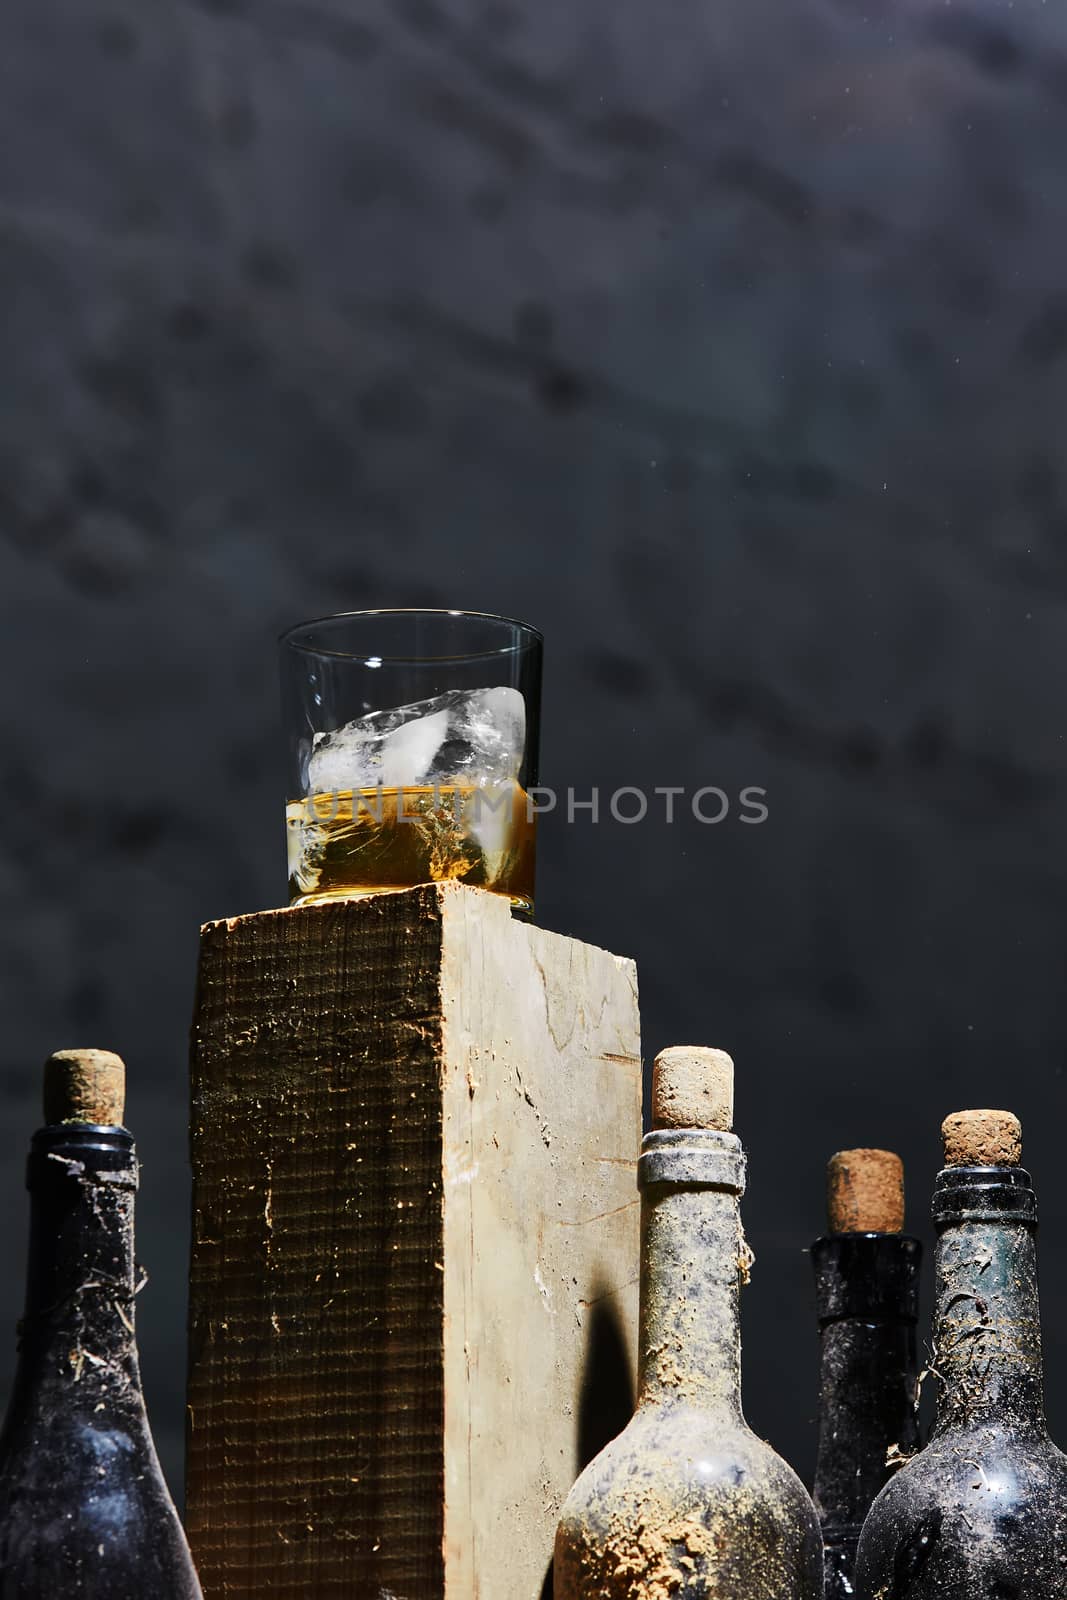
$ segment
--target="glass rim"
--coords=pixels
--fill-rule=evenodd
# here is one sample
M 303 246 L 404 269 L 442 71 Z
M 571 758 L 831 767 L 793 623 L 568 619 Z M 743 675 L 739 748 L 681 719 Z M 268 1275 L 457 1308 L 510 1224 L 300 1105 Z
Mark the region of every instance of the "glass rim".
M 541 631 L 522 620 L 495 613 L 438 607 L 386 607 L 363 609 L 331 614 L 295 623 L 278 635 L 278 645 L 309 655 L 365 663 L 373 659 L 382 663 L 442 662 L 476 660 L 518 654 L 535 644 L 544 644 Z M 468 619 L 505 625 L 520 630 L 526 637 L 518 642 L 495 648 L 450 654 L 420 656 L 387 654 L 371 650 L 364 652 L 330 649 L 301 642 L 299 636 L 306 631 L 326 624 L 361 618 L 410 618 L 414 617 Z

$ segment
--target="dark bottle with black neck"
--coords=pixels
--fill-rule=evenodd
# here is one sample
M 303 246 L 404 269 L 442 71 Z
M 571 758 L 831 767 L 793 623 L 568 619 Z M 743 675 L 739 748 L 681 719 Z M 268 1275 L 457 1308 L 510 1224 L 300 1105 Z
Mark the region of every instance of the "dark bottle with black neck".
M 745 1186 L 745 1155 L 732 1131 L 733 1063 L 722 1051 L 679 1046 L 658 1055 L 653 1076 L 653 1129 L 643 1140 L 637 1175 L 642 1197 L 638 1407 L 626 1428 L 583 1470 L 563 1505 L 555 1541 L 554 1600 L 821 1600 L 823 1580 L 820 1528 L 810 1498 L 791 1468 L 748 1428 L 742 1412 L 739 1292 L 751 1260 L 741 1227 L 739 1202 Z
M 31 1217 L 26 1308 L 20 1331 L 18 1368 L 0 1440 L 0 1600 L 200 1600 L 201 1592 L 181 1525 L 162 1475 L 145 1412 L 134 1329 L 134 1299 L 138 1286 L 134 1257 L 134 1203 L 139 1171 L 132 1136 L 123 1126 L 124 1066 L 110 1051 L 59 1051 L 45 1064 L 45 1125 L 33 1137 L 28 1163 Z
M 1017 1119 L 1004 1111 L 972 1111 L 955 1114 L 944 1123 L 945 1166 L 936 1180 L 932 1214 L 938 1231 L 934 1336 L 930 1368 L 939 1380 L 937 1418 L 928 1445 L 888 1483 L 871 1508 L 859 1542 L 854 1588 L 862 1600 L 1067 1600 L 1067 1459 L 1049 1439 L 1044 1412 L 1036 1256 L 1036 1200 L 1030 1176 L 1020 1167 L 1021 1137 Z
M 814 1500 L 823 1527 L 827 1600 L 846 1600 L 853 1595 L 853 1575 L 858 1537 L 870 1505 L 898 1463 L 917 1450 L 917 1326 L 921 1241 L 905 1235 L 903 1165 L 895 1153 L 873 1149 L 855 1149 L 837 1153 L 827 1167 L 828 1232 L 811 1246 L 821 1352 L 819 1431 Z

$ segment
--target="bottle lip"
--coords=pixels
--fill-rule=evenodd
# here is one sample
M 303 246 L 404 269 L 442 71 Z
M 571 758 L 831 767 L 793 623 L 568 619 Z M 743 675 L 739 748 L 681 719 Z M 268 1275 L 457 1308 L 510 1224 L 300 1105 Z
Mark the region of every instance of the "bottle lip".
M 68 1144 L 79 1147 L 127 1150 L 132 1149 L 134 1141 L 131 1131 L 123 1125 L 71 1122 L 67 1123 L 48 1123 L 36 1130 L 32 1137 L 33 1146 L 43 1148 Z
M 27 1187 L 32 1187 L 53 1177 L 78 1177 L 84 1173 L 106 1175 L 108 1181 L 137 1186 L 139 1173 L 134 1139 L 130 1130 L 122 1126 L 81 1123 L 55 1123 L 40 1127 L 32 1136 L 27 1168 Z
M 641 1190 L 654 1186 L 718 1189 L 739 1196 L 744 1193 L 746 1180 L 746 1157 L 739 1137 L 731 1132 L 698 1128 L 667 1128 L 652 1130 L 644 1136 L 638 1167 L 638 1185 Z
M 932 1203 L 932 1214 L 935 1225 L 946 1226 L 961 1221 L 983 1221 L 997 1223 L 1019 1222 L 1035 1227 L 1038 1219 L 1036 1194 L 1030 1173 L 1021 1166 L 946 1166 L 937 1175 Z

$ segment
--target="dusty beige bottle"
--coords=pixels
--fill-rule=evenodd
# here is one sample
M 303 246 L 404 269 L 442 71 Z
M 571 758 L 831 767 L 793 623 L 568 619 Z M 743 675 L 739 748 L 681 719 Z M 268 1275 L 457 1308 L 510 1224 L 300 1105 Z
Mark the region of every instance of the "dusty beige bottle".
M 637 1175 L 643 1200 L 638 1402 L 631 1423 L 584 1470 L 564 1503 L 556 1539 L 554 1567 L 555 1600 L 818 1600 L 823 1594 L 823 1544 L 813 1504 L 793 1470 L 746 1426 L 741 1407 L 739 1292 L 750 1259 L 740 1222 L 739 1201 L 745 1187 L 745 1156 L 732 1124 L 733 1064 L 724 1052 L 698 1047 L 674 1047 L 656 1058 L 653 1081 L 653 1130 L 644 1137 Z

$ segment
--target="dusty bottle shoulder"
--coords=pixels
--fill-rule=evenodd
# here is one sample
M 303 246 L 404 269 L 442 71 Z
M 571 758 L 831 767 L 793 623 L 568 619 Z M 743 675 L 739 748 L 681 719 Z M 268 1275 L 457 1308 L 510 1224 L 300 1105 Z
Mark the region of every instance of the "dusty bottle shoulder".
M 90 1406 L 58 1413 L 46 1398 L 41 1404 L 27 1406 L 7 1425 L 0 1447 L 0 1509 L 17 1495 L 45 1494 L 57 1499 L 65 1492 L 85 1491 L 90 1501 L 116 1493 L 142 1494 L 153 1490 L 160 1466 L 142 1405 L 131 1405 L 122 1412 L 99 1401 L 95 1417 Z
M 767 1483 L 776 1493 L 796 1487 L 799 1504 L 807 1508 L 811 1503 L 796 1473 L 769 1443 L 759 1438 L 742 1418 L 719 1416 L 683 1402 L 639 1408 L 625 1427 L 582 1472 L 568 1498 L 577 1497 L 581 1486 L 599 1478 L 639 1482 L 664 1472 L 710 1490 L 728 1491 L 742 1486 L 749 1480 Z
M 965 1508 L 987 1504 L 1007 1504 L 1018 1497 L 1032 1494 L 1038 1485 L 1046 1496 L 1054 1492 L 1064 1495 L 1067 1511 L 1067 1457 L 1047 1435 L 989 1425 L 936 1436 L 891 1479 L 876 1499 L 871 1516 L 902 1504 L 936 1496 L 942 1504 L 949 1494 Z
M 139 1403 L 122 1415 L 102 1404 L 98 1415 L 30 1405 L 7 1427 L 0 1455 L 0 1600 L 22 1600 L 26 1594 L 107 1594 L 110 1600 L 138 1600 L 152 1592 L 190 1598 L 199 1595 L 177 1514 L 163 1479 Z
M 856 1574 L 856 1595 L 863 1600 L 970 1600 L 976 1595 L 994 1594 L 1021 1600 L 1067 1600 L 1067 1458 L 1050 1439 L 986 1426 L 936 1438 L 891 1480 L 876 1499 L 861 1536 Z
M 712 1567 L 735 1583 L 722 1594 L 752 1595 L 752 1600 L 788 1593 L 802 1600 L 821 1593 L 822 1544 L 812 1504 L 794 1470 L 740 1419 L 720 1417 L 681 1403 L 639 1409 L 627 1427 L 580 1475 L 563 1508 L 557 1545 L 557 1564 L 585 1570 L 586 1584 L 572 1591 L 576 1596 L 602 1592 L 587 1585 L 595 1579 L 609 1596 L 654 1592 L 626 1587 L 651 1572 L 669 1587 Z

